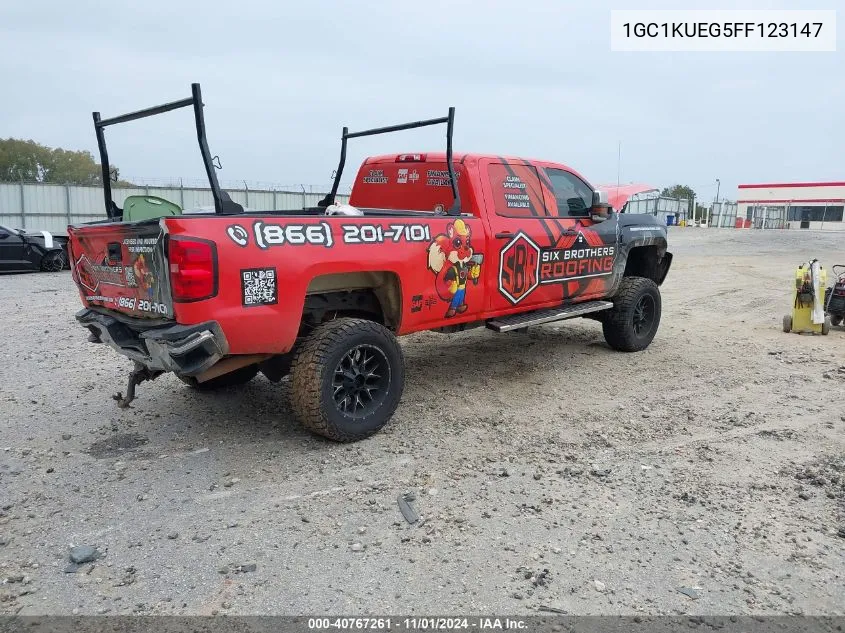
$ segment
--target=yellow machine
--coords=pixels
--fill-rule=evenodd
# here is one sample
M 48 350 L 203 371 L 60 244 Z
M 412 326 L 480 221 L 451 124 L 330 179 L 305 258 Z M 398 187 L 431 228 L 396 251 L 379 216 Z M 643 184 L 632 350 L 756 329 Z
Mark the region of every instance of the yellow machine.
M 831 324 L 829 316 L 825 315 L 823 299 L 827 280 L 827 274 L 818 261 L 814 259 L 798 267 L 796 271 L 793 293 L 793 306 L 792 313 L 783 317 L 783 332 L 809 333 L 827 335 L 830 329 Z

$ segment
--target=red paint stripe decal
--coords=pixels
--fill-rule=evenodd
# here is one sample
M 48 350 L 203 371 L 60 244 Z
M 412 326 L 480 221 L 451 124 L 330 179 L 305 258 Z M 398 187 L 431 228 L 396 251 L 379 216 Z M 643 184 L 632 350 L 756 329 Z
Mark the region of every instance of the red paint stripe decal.
M 827 202 L 844 203 L 845 199 L 796 199 L 777 199 L 765 200 L 761 199 L 747 200 L 738 200 L 736 204 L 763 203 L 788 203 L 795 204 L 793 203 L 811 202 L 816 203 Z
M 841 187 L 845 186 L 845 182 L 809 182 L 805 183 L 775 183 L 753 184 L 742 184 L 738 185 L 738 189 L 767 188 L 788 188 L 792 187 L 796 188 L 805 187 Z

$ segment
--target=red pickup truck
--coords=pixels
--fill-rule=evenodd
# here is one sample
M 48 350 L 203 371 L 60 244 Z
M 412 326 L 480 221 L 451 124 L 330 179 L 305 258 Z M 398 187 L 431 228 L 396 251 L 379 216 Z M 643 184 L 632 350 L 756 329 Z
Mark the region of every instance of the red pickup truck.
M 247 213 L 220 189 L 206 139 L 199 85 L 194 85 L 192 98 L 109 119 L 93 114 L 102 162 L 108 220 L 69 227 L 73 275 L 85 307 L 75 316 L 91 332 L 90 341 L 106 343 L 135 362 L 126 394 L 114 396 L 126 407 L 139 383 L 171 370 L 195 388 L 208 389 L 245 383 L 261 372 L 273 382 L 290 374 L 293 410 L 305 427 L 336 441 L 353 441 L 372 435 L 385 425 L 399 404 L 404 382 L 404 360 L 397 336 L 424 330 L 454 332 L 482 325 L 500 333 L 580 316 L 600 321 L 608 344 L 619 351 L 640 351 L 651 343 L 662 315 L 659 288 L 671 265 L 666 229 L 652 216 L 617 214 L 581 175 L 563 164 L 490 155 L 452 154 L 453 108 L 446 117 L 360 132 L 343 131 L 341 157 L 331 192 L 314 208 Z M 155 199 L 127 200 L 121 210 L 111 198 L 104 130 L 105 126 L 193 105 L 200 148 L 215 200 L 215 213 L 185 214 L 171 202 Z M 347 139 L 437 124 L 447 124 L 446 153 L 404 153 L 368 158 L 357 172 L 348 206 L 334 201 L 345 163 Z

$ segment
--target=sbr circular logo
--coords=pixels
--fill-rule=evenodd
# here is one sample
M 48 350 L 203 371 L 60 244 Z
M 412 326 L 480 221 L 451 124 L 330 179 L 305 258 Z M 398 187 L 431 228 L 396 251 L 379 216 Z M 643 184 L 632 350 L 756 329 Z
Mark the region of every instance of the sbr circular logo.
M 539 284 L 539 263 L 540 247 L 521 231 L 500 251 L 499 292 L 513 304 L 517 304 L 532 292 Z

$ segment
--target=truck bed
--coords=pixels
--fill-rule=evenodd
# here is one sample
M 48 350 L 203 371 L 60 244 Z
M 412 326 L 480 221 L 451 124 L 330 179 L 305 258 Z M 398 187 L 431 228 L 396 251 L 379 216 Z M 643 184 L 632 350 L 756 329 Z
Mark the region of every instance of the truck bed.
M 257 217 L 268 216 L 314 217 L 318 216 L 331 217 L 426 217 L 430 218 L 447 215 L 431 211 L 427 211 L 404 209 L 371 208 L 364 208 L 356 207 L 362 212 L 363 216 L 340 216 L 326 215 L 326 209 L 321 207 L 310 207 L 301 209 L 257 211 L 252 210 L 226 217 Z M 186 214 L 182 217 L 221 217 L 213 212 L 198 214 Z M 453 217 L 470 217 L 472 213 L 463 213 Z
M 369 208 L 359 208 L 363 216 L 326 215 L 324 207 L 309 207 L 298 209 L 270 210 L 252 210 L 241 213 L 222 216 L 231 219 L 243 218 L 276 217 L 323 217 L 327 218 L 372 217 L 422 217 L 426 218 L 449 217 L 473 217 L 472 213 L 463 213 L 452 216 L 432 211 L 425 211 L 405 209 Z M 132 222 L 127 222 L 109 219 L 98 220 L 69 226 L 76 229 L 112 223 L 121 224 L 128 227 L 133 226 L 154 224 L 159 222 L 160 218 Z M 186 219 L 199 218 L 220 218 L 221 216 L 212 211 L 199 213 L 184 213 L 178 217 Z

